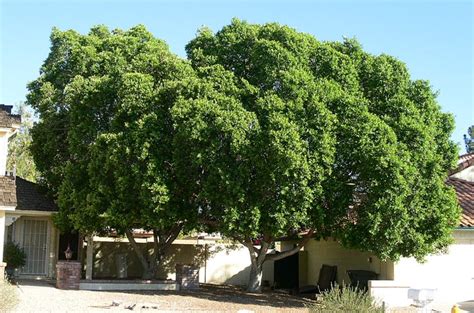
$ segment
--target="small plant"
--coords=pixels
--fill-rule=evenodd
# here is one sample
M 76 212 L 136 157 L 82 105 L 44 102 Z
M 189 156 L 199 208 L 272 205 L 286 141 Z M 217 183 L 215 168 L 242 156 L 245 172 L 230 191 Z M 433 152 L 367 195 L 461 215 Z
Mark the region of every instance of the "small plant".
M 11 310 L 17 305 L 18 301 L 18 296 L 17 292 L 16 287 L 11 284 L 10 283 L 10 282 L 2 277 L 1 279 L 0 277 L 0 312 L 6 312 Z
M 26 254 L 22 248 L 17 245 L 17 244 L 12 242 L 8 242 L 5 246 L 4 253 L 4 259 L 7 264 L 7 269 L 15 269 L 24 266 L 26 262 Z
M 327 313 L 331 312 L 340 313 L 346 312 L 359 313 L 382 313 L 384 312 L 383 308 L 376 303 L 373 297 L 372 297 L 366 292 L 346 285 L 339 286 L 335 284 L 332 289 L 319 295 L 317 302 L 309 307 L 309 311 L 312 313 Z

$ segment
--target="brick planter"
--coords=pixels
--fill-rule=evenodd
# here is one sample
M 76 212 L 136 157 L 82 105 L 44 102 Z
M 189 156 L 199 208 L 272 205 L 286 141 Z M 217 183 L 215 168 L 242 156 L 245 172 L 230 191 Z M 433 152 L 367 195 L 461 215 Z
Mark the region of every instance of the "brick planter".
M 81 269 L 82 267 L 80 262 L 76 261 L 58 261 L 56 265 L 57 273 L 57 278 L 56 287 L 59 289 L 73 289 L 78 290 L 81 276 Z
M 176 283 L 180 285 L 180 289 L 186 290 L 187 289 L 199 289 L 199 267 L 189 264 L 176 264 Z

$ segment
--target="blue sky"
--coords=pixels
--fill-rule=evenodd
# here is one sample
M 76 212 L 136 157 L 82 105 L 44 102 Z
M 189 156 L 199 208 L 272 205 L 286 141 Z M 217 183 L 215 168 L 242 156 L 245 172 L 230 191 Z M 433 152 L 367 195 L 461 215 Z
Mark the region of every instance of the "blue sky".
M 166 41 L 173 52 L 184 57 L 184 46 L 195 34 L 197 29 L 204 25 L 216 30 L 229 23 L 232 17 L 237 17 L 253 23 L 277 22 L 291 26 L 300 31 L 310 33 L 321 40 L 341 40 L 343 36 L 357 38 L 366 50 L 374 54 L 386 53 L 397 57 L 406 63 L 413 79 L 428 79 L 434 88 L 439 91 L 439 101 L 444 111 L 454 113 L 456 120 L 456 129 L 451 139 L 461 144 L 463 135 L 474 122 L 473 79 L 473 3 L 469 1 L 292 1 L 128 1 L 114 0 L 50 1 L 0 0 L 0 63 L 1 67 L 0 86 L 0 103 L 13 104 L 25 99 L 27 83 L 38 76 L 40 67 L 49 50 L 49 35 L 53 25 L 63 29 L 74 29 L 85 34 L 93 25 L 104 24 L 112 28 L 129 28 L 137 24 L 143 24 L 158 37 Z

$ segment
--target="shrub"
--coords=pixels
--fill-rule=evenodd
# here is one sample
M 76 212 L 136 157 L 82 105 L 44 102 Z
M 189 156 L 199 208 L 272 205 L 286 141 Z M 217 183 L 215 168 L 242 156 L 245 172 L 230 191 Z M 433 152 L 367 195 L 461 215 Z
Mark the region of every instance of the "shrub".
M 1 278 L 0 281 L 0 312 L 5 312 L 13 309 L 18 303 L 18 296 L 17 292 L 16 287 L 9 283 L 9 281 L 5 279 Z
M 384 312 L 383 308 L 376 303 L 373 297 L 372 297 L 365 291 L 343 285 L 339 287 L 336 283 L 329 291 L 324 292 L 318 297 L 318 301 L 308 308 L 311 313 L 327 313 L 331 312 L 340 313 L 346 312 L 359 313 L 382 313 Z
M 4 260 L 7 264 L 7 267 L 13 269 L 18 268 L 25 265 L 26 259 L 26 255 L 23 249 L 16 244 L 12 242 L 8 242 L 5 246 L 4 253 Z

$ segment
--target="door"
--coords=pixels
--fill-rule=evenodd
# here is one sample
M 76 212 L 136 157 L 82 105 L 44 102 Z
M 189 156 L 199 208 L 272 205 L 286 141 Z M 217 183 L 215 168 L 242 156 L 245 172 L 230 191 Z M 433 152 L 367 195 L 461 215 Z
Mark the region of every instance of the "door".
M 27 256 L 25 265 L 22 269 L 22 274 L 46 275 L 47 239 L 48 221 L 35 219 L 26 219 L 22 222 L 24 223 L 23 234 L 23 248 Z

